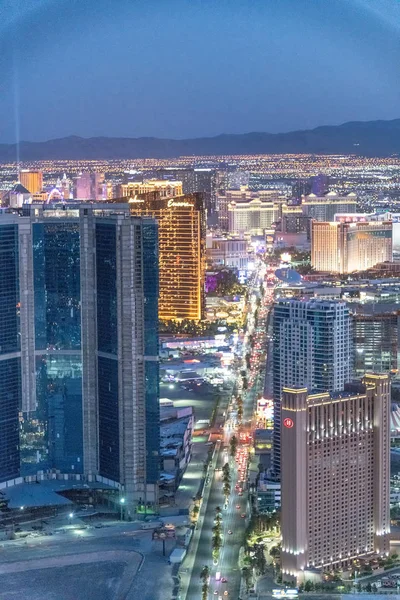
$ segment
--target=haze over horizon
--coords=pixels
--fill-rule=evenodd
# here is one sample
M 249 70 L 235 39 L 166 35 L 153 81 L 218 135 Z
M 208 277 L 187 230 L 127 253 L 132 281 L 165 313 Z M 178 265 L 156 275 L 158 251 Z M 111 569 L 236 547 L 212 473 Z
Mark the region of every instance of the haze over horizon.
M 258 134 L 276 135 L 288 133 L 300 133 L 303 131 L 313 131 L 321 128 L 340 127 L 353 123 L 358 124 L 363 123 L 367 124 L 377 122 L 385 122 L 389 123 L 395 121 L 400 121 L 400 117 L 391 119 L 378 119 L 371 121 L 348 121 L 336 124 L 330 124 L 324 123 L 308 129 L 298 129 L 287 131 L 279 131 L 275 132 L 269 131 L 247 131 L 232 133 L 227 131 L 223 131 L 207 136 L 197 135 L 199 136 L 181 137 L 152 136 L 142 135 L 143 136 L 127 135 L 115 136 L 106 134 L 90 135 L 82 135 L 73 133 L 42 140 L 37 140 L 20 139 L 20 142 L 34 143 L 50 142 L 63 139 L 76 138 L 86 140 L 103 138 L 104 139 L 153 139 L 177 141 L 193 140 L 205 138 L 217 138 L 223 136 L 247 135 Z M 3 145 L 14 144 L 14 142 L 0 142 Z
M 246 0 L 221 0 L 217 3 L 206 0 L 172 0 L 168 3 L 157 0 L 120 1 L 97 0 L 95 12 L 91 0 L 3 0 L 0 5 L 0 143 L 13 143 L 17 140 L 42 141 L 68 136 L 151 137 L 179 139 L 214 136 L 223 133 L 268 132 L 279 133 L 355 121 L 399 118 L 400 82 L 397 66 L 400 62 L 400 4 L 394 0 L 359 0 L 324 2 L 313 0 L 270 0 L 268 4 Z

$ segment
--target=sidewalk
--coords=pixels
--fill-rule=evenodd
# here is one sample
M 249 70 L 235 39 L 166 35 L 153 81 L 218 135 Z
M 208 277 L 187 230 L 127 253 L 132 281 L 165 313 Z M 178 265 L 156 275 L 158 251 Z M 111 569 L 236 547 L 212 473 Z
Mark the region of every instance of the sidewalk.
M 193 568 L 202 532 L 204 517 L 206 510 L 212 485 L 210 483 L 205 489 L 203 498 L 197 523 L 197 527 L 194 531 L 187 554 L 179 570 L 180 582 L 180 592 L 179 596 L 180 600 L 185 600 L 188 592 Z M 220 444 L 217 443 L 209 466 L 208 473 L 210 477 L 214 477 L 214 471 L 218 454 L 220 449 Z
M 174 499 L 175 506 L 179 508 L 188 508 L 193 502 L 193 497 L 195 497 L 199 490 L 200 484 L 204 473 L 203 469 L 210 446 L 206 445 L 205 438 L 202 437 L 200 442 L 195 437 L 193 442 L 191 459 L 185 471 Z

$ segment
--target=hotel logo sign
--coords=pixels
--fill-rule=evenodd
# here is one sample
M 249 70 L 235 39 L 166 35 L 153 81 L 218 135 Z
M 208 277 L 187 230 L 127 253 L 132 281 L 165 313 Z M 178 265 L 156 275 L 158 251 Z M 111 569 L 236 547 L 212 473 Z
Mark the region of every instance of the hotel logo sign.
M 193 207 L 193 203 L 186 201 L 182 201 L 171 199 L 169 201 L 168 199 L 167 206 L 170 207 Z

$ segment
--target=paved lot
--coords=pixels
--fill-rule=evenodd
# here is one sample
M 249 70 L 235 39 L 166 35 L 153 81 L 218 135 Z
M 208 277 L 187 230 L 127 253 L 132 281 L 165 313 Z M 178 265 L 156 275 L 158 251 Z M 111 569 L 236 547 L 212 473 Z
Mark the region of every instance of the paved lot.
M 197 387 L 195 392 L 181 388 L 179 384 L 175 384 L 174 390 L 169 389 L 169 385 L 161 383 L 160 386 L 160 398 L 167 398 L 173 401 L 175 407 L 193 406 L 195 414 L 195 421 L 200 420 L 209 419 L 213 409 L 215 401 L 215 394 L 213 388 L 206 384 Z
M 113 600 L 119 597 L 118 593 L 125 569 L 125 563 L 111 562 L 109 563 L 97 563 L 49 568 L 18 573 L 18 577 L 12 574 L 2 575 L 0 598 L 6 600 L 22 599 L 37 600 L 73 600 L 83 598 L 87 600 Z
M 1 585 L 0 590 L 0 600 L 84 600 L 162 600 L 171 598 L 173 586 L 172 569 L 168 562 L 168 557 L 171 547 L 167 546 L 167 557 L 162 557 L 162 545 L 152 541 L 150 532 L 138 530 L 135 524 L 122 524 L 102 529 L 89 529 L 80 533 L 73 531 L 48 537 L 42 536 L 28 541 L 14 541 L 1 544 L 0 552 L 1 561 L 0 568 Z

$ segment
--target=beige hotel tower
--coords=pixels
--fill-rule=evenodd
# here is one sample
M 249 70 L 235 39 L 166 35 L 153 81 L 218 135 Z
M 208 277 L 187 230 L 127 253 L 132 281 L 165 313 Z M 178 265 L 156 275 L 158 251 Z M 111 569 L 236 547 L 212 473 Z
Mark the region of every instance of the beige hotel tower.
M 299 582 L 308 578 L 307 571 L 315 572 L 349 567 L 356 558 L 369 558 L 375 555 L 386 555 L 389 551 L 390 517 L 390 425 L 390 382 L 388 374 L 366 374 L 361 384 L 347 384 L 341 393 L 308 393 L 306 388 L 283 388 L 282 394 L 281 471 L 282 499 L 282 548 L 281 561 L 283 582 Z
M 377 264 L 392 260 L 392 221 L 351 222 L 322 222 L 313 220 L 311 224 L 311 265 L 317 271 L 342 274 L 369 269 Z

